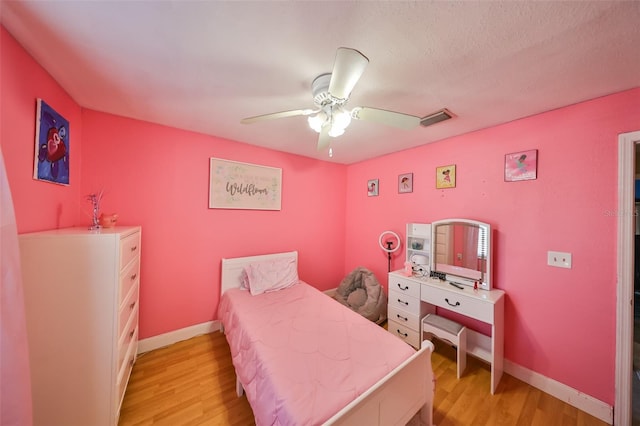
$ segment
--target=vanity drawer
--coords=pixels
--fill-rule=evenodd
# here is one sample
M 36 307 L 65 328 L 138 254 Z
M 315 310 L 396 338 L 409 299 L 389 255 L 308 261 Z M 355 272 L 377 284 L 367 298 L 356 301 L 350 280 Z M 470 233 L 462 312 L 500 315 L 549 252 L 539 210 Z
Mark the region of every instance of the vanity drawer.
M 420 290 L 421 284 L 418 282 L 412 280 L 399 277 L 393 275 L 389 275 L 389 291 L 394 291 L 408 295 L 416 298 L 420 298 Z
M 393 306 L 388 306 L 388 320 L 404 325 L 418 332 L 420 331 L 420 317 L 417 315 L 398 308 Z
M 423 285 L 422 290 L 421 299 L 429 303 L 464 315 L 487 323 L 493 323 L 493 303 L 477 298 L 462 295 L 461 292 L 438 288 L 430 285 Z
M 412 297 L 407 294 L 390 290 L 388 298 L 388 307 L 391 308 L 393 307 L 398 308 L 404 311 L 418 315 L 420 312 L 420 298 Z
M 415 348 L 420 348 L 420 333 L 417 331 L 410 328 L 405 325 L 389 320 L 388 323 L 388 331 L 394 335 L 400 338 Z
M 120 267 L 123 268 L 131 262 L 135 258 L 139 256 L 140 250 L 140 232 L 136 232 L 122 239 L 120 243 Z

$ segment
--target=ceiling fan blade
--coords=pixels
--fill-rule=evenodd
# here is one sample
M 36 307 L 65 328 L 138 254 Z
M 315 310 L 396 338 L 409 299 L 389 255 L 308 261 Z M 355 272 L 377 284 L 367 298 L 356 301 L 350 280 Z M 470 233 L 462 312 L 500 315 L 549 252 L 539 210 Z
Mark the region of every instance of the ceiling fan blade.
M 368 58 L 358 51 L 350 48 L 339 48 L 337 51 L 328 91 L 335 98 L 347 100 L 352 90 L 362 75 L 369 61 Z
M 355 119 L 376 122 L 390 126 L 408 130 L 412 129 L 419 126 L 421 118 L 416 116 L 381 109 L 366 107 L 356 107 L 352 109 L 351 114 L 352 118 Z
M 292 110 L 273 113 L 250 117 L 242 119 L 241 122 L 243 124 L 249 124 L 254 123 L 260 121 L 283 118 L 295 116 L 307 116 L 319 111 L 320 110 L 308 109 L 301 109 L 297 110 Z
M 319 134 L 318 141 L 317 150 L 320 151 L 325 149 L 329 147 L 331 140 L 331 138 L 328 133 L 329 131 L 330 126 L 324 126 Z

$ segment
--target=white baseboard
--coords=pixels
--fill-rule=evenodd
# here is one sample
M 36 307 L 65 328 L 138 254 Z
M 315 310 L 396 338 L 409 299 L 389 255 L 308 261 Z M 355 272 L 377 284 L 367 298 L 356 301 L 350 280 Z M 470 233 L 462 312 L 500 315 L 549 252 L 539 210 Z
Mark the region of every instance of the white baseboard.
M 613 424 L 613 407 L 608 404 L 552 379 L 505 359 L 504 362 L 504 372 L 532 386 L 561 400 L 566 403 L 579 409 L 611 425 Z
M 215 320 L 195 325 L 167 333 L 140 340 L 138 343 L 138 354 L 140 354 L 156 349 L 168 346 L 174 343 L 188 339 L 199 335 L 211 333 L 220 330 L 221 324 L 219 320 Z

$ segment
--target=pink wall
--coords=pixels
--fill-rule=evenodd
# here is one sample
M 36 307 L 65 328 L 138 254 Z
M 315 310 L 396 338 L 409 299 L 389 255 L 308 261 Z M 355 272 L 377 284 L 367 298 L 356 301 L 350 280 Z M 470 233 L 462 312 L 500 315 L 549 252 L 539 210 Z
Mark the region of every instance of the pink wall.
M 353 165 L 348 168 L 346 224 L 346 271 L 361 263 L 368 264 L 379 276 L 386 272 L 385 254 L 378 248 L 377 239 L 382 230 L 391 229 L 404 235 L 406 222 L 429 222 L 449 217 L 465 217 L 490 223 L 494 228 L 494 285 L 506 291 L 506 315 L 505 358 L 611 404 L 614 400 L 616 276 L 617 136 L 621 133 L 640 129 L 640 88 L 575 105 Z M 503 182 L 504 154 L 538 148 L 538 179 L 533 181 Z M 457 165 L 457 184 L 455 189 L 435 190 L 435 167 L 450 164 Z M 552 268 L 546 265 L 547 250 L 572 252 L 573 269 Z M 414 172 L 414 193 L 397 194 L 398 174 Z M 379 178 L 380 197 L 366 197 L 366 180 Z M 402 258 L 394 259 L 394 269 L 402 268 Z
M 190 132 L 92 111 L 84 110 L 83 194 L 104 189 L 103 210 L 120 214 L 120 224 L 141 224 L 143 228 L 141 286 L 141 338 L 147 337 L 215 319 L 219 294 L 220 258 L 294 250 L 299 250 L 300 277 L 321 289 L 335 288 L 342 278 L 344 251 L 343 247 L 346 167 Z M 209 158 L 213 157 L 283 168 L 282 211 L 225 210 L 208 208 Z
M 0 140 L 5 161 L 5 165 L 12 192 L 17 223 L 19 232 L 29 232 L 73 225 L 78 218 L 78 208 L 81 201 L 81 172 L 83 129 L 81 118 L 81 109 L 44 69 L 37 65 L 4 28 L 0 26 L 0 66 L 2 67 L 0 101 L 2 102 Z M 69 130 L 70 142 L 70 186 L 65 186 L 33 180 L 36 103 L 36 98 L 42 98 L 66 119 L 70 122 Z

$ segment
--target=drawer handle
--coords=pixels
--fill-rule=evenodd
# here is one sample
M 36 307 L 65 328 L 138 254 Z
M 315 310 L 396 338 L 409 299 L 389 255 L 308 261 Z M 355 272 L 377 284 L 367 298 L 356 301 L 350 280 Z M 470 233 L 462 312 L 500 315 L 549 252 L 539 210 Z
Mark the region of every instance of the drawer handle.
M 400 316 L 402 315 L 397 314 L 397 318 L 401 319 L 406 322 L 407 320 L 408 322 L 408 318 L 406 317 Z
M 398 288 L 399 288 L 404 291 L 408 290 L 409 288 L 409 286 L 408 285 L 404 287 L 402 287 L 400 283 L 397 283 Z
M 455 307 L 460 306 L 460 302 L 458 301 L 455 302 L 455 304 L 451 303 L 448 299 L 449 298 L 445 298 L 445 301 L 451 306 Z
M 130 248 L 131 252 L 133 252 L 137 250 L 137 245 Z
M 397 329 L 397 333 L 400 335 L 404 336 L 405 338 L 409 336 L 407 335 L 409 334 L 401 332 L 401 330 L 399 329 Z
M 130 279 L 131 281 L 135 280 L 137 276 L 137 273 L 136 273 L 132 275 L 131 274 Z
M 404 304 L 406 306 L 410 305 L 408 304 L 410 303 L 400 300 L 402 299 L 397 299 L 398 302 Z

